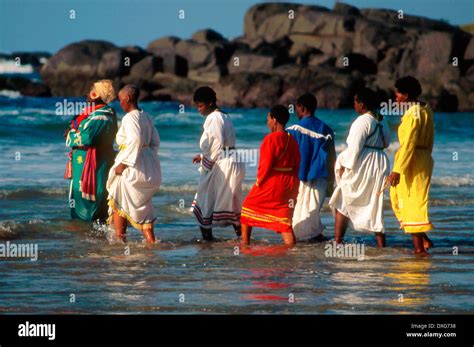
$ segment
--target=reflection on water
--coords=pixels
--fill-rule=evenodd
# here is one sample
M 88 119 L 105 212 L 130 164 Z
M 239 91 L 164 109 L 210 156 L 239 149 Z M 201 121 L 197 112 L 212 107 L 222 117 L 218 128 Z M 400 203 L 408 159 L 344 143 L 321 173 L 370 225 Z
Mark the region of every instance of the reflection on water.
M 396 289 L 397 297 L 388 302 L 395 307 L 406 309 L 407 306 L 414 307 L 429 304 L 432 299 L 429 294 L 431 284 L 430 279 L 431 257 L 415 258 L 411 257 L 407 257 L 396 263 L 385 276 Z

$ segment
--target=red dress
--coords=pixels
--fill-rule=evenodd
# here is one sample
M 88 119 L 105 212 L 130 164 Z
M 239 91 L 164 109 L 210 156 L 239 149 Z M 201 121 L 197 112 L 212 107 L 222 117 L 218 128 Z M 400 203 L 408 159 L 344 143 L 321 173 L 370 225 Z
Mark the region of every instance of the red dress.
M 275 132 L 266 135 L 260 148 L 260 156 L 257 177 L 257 182 L 250 191 L 243 204 L 241 216 L 241 223 L 246 225 L 265 228 L 273 230 L 277 232 L 292 232 L 292 218 L 298 192 L 299 184 L 298 171 L 299 173 L 300 156 L 299 147 L 295 139 L 288 132 Z

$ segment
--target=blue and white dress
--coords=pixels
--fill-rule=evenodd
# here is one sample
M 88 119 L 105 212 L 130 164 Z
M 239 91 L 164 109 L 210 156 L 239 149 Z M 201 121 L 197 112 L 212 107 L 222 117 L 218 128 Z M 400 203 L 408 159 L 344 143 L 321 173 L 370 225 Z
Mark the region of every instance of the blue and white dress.
M 316 237 L 322 233 L 324 229 L 324 225 L 321 221 L 320 212 L 325 199 L 329 173 L 326 163 L 329 149 L 334 148 L 334 131 L 322 121 L 313 115 L 304 118 L 297 124 L 286 129 L 295 138 L 298 143 L 300 148 L 301 160 L 299 172 L 300 186 L 293 217 L 293 229 L 297 240 L 307 240 Z

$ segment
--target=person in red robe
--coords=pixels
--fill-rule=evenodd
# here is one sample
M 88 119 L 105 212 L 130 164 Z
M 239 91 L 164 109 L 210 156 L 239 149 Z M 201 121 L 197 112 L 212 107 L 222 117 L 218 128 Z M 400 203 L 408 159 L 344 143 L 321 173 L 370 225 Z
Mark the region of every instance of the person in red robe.
M 300 160 L 299 146 L 295 139 L 285 130 L 285 126 L 289 119 L 289 113 L 287 107 L 280 105 L 276 105 L 269 112 L 267 118 L 267 125 L 270 130 L 270 134 L 266 135 L 260 147 L 260 156 L 256 182 L 244 201 L 241 214 L 242 236 L 241 245 L 249 245 L 252 227 L 259 227 L 269 229 L 281 233 L 284 243 L 293 246 L 296 242 L 292 227 L 292 219 L 298 193 L 299 181 L 298 175 Z

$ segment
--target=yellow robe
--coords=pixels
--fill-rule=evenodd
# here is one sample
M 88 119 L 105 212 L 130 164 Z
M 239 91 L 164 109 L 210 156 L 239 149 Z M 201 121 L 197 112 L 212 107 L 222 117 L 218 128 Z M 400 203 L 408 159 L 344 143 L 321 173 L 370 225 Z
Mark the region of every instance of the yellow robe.
M 433 167 L 434 162 L 431 155 L 433 147 L 434 137 L 434 131 L 433 112 L 428 105 L 415 104 L 408 109 L 402 118 L 398 131 L 398 135 L 400 146 L 395 156 L 395 160 L 393 171 L 400 173 L 400 183 L 395 187 L 391 187 L 390 194 L 392 207 L 397 218 L 406 233 L 416 233 L 425 232 L 434 228 L 428 217 L 428 197 Z

